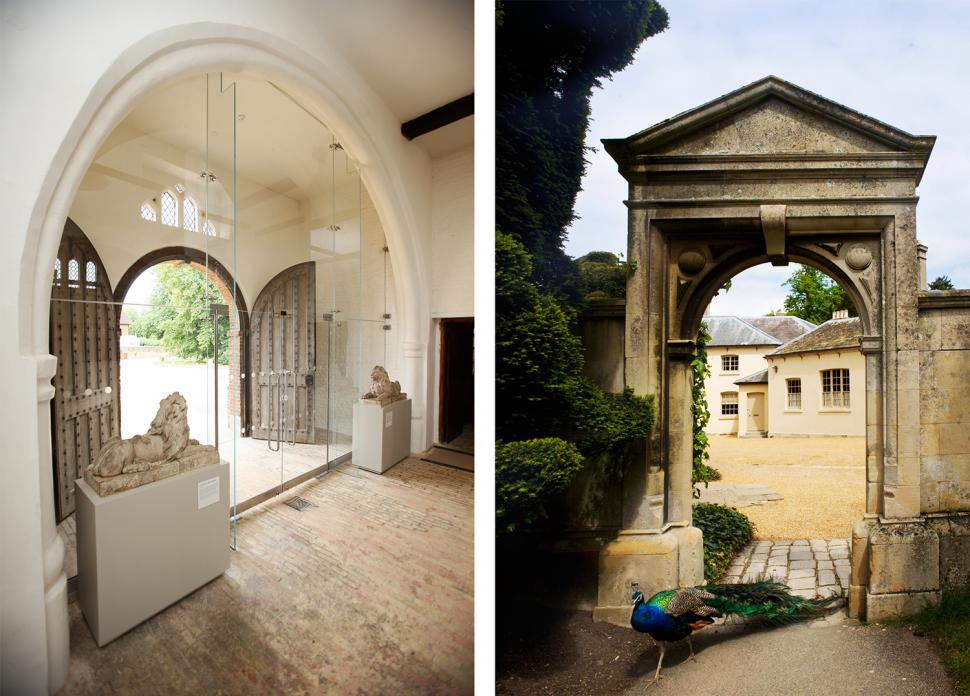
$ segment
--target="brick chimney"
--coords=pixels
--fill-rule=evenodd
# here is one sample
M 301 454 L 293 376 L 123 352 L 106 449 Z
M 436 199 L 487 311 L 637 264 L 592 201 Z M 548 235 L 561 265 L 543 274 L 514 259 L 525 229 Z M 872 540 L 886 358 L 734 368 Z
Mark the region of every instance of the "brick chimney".
M 777 310 L 774 316 L 786 316 L 786 313 L 782 310 Z
M 849 318 L 848 314 L 850 310 L 839 310 L 833 311 L 832 319 L 842 319 Z

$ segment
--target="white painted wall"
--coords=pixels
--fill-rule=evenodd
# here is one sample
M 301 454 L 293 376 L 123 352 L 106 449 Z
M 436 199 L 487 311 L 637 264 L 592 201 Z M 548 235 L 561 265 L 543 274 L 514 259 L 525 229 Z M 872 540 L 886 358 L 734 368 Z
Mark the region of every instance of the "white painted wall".
M 108 136 L 134 106 L 154 89 L 183 77 L 215 70 L 235 70 L 280 84 L 329 125 L 359 166 L 387 236 L 394 266 L 402 336 L 402 383 L 414 400 L 411 449 L 423 449 L 431 439 L 431 373 L 432 158 L 400 136 L 400 121 L 334 46 L 353 21 L 377 28 L 384 14 L 376 8 L 363 15 L 352 4 L 290 0 L 197 3 L 190 0 L 170 0 L 162 12 L 157 5 L 96 0 L 81 3 L 10 0 L 0 13 L 0 145 L 3 183 L 0 192 L 0 316 L 0 374 L 4 396 L 1 407 L 4 453 L 0 466 L 0 692 L 38 695 L 56 691 L 65 680 L 69 663 L 66 595 L 62 546 L 54 528 L 49 428 L 50 381 L 55 367 L 47 349 L 49 282 L 63 225 L 81 181 Z M 434 29 L 434 14 L 429 14 L 424 24 Z M 379 27 L 393 37 L 393 27 Z
M 865 395 L 866 377 L 864 357 L 859 350 L 850 350 L 782 356 L 768 359 L 769 437 L 802 436 L 866 436 Z M 823 404 L 821 371 L 837 368 L 850 370 L 850 408 L 826 408 Z M 802 409 L 788 409 L 786 379 L 801 378 L 802 398 Z
M 769 345 L 763 346 L 708 347 L 708 362 L 712 375 L 705 381 L 708 409 L 711 415 L 706 432 L 718 434 L 738 434 L 740 421 L 738 416 L 722 416 L 722 393 L 728 392 L 739 393 L 739 385 L 733 384 L 737 380 L 766 368 L 767 364 L 764 355 L 778 346 Z M 727 372 L 722 369 L 724 355 L 737 355 L 739 359 L 739 369 L 735 372 Z M 739 395 L 739 413 L 743 414 L 745 403 Z
M 446 156 L 435 159 L 433 163 L 432 218 L 432 310 L 434 318 L 464 317 L 474 316 L 474 155 L 473 148 L 467 148 Z

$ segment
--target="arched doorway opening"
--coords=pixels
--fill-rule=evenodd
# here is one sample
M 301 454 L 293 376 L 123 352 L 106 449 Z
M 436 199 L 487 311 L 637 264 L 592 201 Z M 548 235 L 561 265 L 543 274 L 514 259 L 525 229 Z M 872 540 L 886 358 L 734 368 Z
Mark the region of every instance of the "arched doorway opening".
M 213 368 L 188 400 L 189 412 L 204 417 L 206 442 L 218 446 L 222 457 L 234 463 L 233 490 L 236 514 L 312 476 L 348 462 L 355 439 L 353 405 L 366 390 L 367 373 L 377 363 L 396 375 L 402 344 L 393 263 L 376 203 L 361 178 L 361 169 L 331 131 L 296 94 L 274 83 L 242 73 L 213 73 L 184 77 L 143 97 L 110 134 L 85 176 L 70 209 L 89 228 L 111 274 L 121 276 L 114 297 L 120 303 L 137 275 L 156 263 L 186 264 L 204 273 L 216 289 L 172 301 L 186 308 L 204 307 L 200 321 L 223 321 L 211 313 L 221 306 L 230 318 L 229 383 L 216 386 L 220 369 Z
M 730 288 L 722 289 L 705 312 L 697 338 L 697 359 L 706 358 L 707 374 L 703 380 L 705 408 L 695 408 L 695 420 L 709 414 L 704 425 L 712 480 L 698 484 L 696 504 L 714 504 L 736 509 L 755 525 L 752 544 L 718 566 L 721 583 L 746 582 L 762 574 L 787 583 L 802 597 L 848 594 L 852 569 L 847 555 L 854 525 L 866 512 L 866 367 L 859 340 L 864 330 L 856 308 L 841 287 L 815 268 L 794 263 L 784 267 L 757 265 L 730 278 Z M 694 508 L 694 521 L 717 508 Z M 693 375 L 695 389 L 700 378 L 696 366 Z

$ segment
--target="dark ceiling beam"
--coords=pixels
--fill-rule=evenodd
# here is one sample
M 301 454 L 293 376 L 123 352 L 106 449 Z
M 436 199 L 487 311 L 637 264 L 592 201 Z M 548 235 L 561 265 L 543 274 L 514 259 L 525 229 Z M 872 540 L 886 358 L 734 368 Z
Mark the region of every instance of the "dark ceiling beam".
M 474 94 L 470 94 L 402 124 L 401 133 L 409 141 L 474 114 Z

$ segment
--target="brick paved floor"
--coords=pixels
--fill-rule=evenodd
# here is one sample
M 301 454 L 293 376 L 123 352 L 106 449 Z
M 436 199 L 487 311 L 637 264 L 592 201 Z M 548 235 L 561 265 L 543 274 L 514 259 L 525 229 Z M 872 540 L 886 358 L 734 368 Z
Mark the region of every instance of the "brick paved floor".
M 473 474 L 408 458 L 381 476 L 362 471 L 359 478 L 334 473 L 310 481 L 242 515 L 237 527 L 237 551 L 231 552 L 231 567 L 225 574 L 102 649 L 97 648 L 76 602 L 69 604 L 72 666 L 62 694 L 469 694 L 473 685 Z M 300 513 L 282 503 L 296 494 L 313 504 Z
M 788 541 L 757 541 L 746 546 L 734 559 L 720 582 L 724 584 L 751 582 L 760 574 L 788 584 L 794 594 L 807 598 L 822 596 L 848 594 L 850 574 L 849 539 L 838 539 L 828 540 L 815 539 Z

